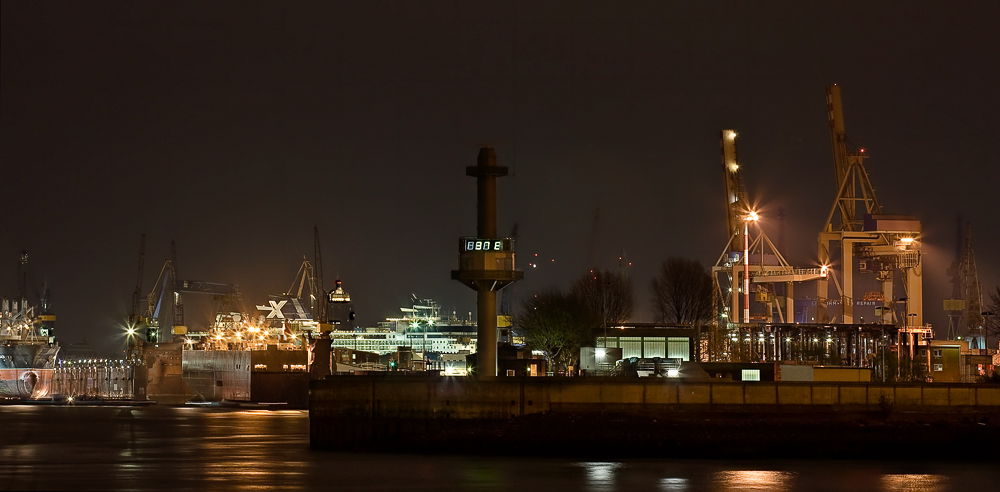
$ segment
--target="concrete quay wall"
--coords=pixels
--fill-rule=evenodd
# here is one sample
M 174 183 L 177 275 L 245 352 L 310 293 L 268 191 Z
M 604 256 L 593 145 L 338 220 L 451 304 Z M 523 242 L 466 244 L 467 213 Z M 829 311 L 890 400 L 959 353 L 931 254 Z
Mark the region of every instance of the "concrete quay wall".
M 657 379 L 612 379 L 578 378 L 556 379 L 546 378 L 502 379 L 484 382 L 465 378 L 392 376 L 335 376 L 310 382 L 310 410 L 315 417 L 336 416 L 362 418 L 381 417 L 396 418 L 506 419 L 537 413 L 582 412 L 609 412 L 651 414 L 675 411 L 756 411 L 807 412 L 811 409 L 827 411 L 861 411 L 891 408 L 900 411 L 946 412 L 951 411 L 1000 412 L 1000 386 L 951 383 L 906 384 L 828 382 L 688 382 Z
M 884 449 L 898 450 L 897 457 L 919 456 L 931 447 L 1000 439 L 1000 386 L 960 384 L 794 383 L 730 383 L 666 381 L 662 379 L 530 378 L 484 382 L 461 378 L 381 376 L 336 376 L 310 382 L 310 446 L 315 449 L 428 452 L 447 449 L 490 454 L 530 455 L 554 452 L 598 458 L 629 457 L 703 457 L 708 458 L 757 456 L 878 458 Z M 544 443 L 561 443 L 557 448 Z

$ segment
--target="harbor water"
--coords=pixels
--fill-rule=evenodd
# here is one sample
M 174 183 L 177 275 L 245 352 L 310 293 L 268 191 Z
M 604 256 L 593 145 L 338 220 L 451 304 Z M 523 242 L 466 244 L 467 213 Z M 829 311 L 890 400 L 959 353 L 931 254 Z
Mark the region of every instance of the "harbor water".
M 419 450 L 386 449 L 385 453 L 354 453 L 349 449 L 331 452 L 311 451 L 308 446 L 308 412 L 296 410 L 246 410 L 211 407 L 117 407 L 0 405 L 0 490 L 338 490 L 361 491 L 394 490 L 440 490 L 729 491 L 756 490 L 803 491 L 960 491 L 999 490 L 1000 466 L 989 463 L 967 463 L 960 456 L 969 450 L 927 449 L 927 461 L 893 461 L 893 449 L 885 449 L 886 460 L 872 461 L 844 460 L 826 461 L 768 460 L 766 456 L 747 456 L 745 460 L 663 460 L 654 458 L 622 461 L 584 461 L 562 458 L 487 456 L 461 449 Z M 538 446 L 558 452 L 560 442 L 538 442 Z

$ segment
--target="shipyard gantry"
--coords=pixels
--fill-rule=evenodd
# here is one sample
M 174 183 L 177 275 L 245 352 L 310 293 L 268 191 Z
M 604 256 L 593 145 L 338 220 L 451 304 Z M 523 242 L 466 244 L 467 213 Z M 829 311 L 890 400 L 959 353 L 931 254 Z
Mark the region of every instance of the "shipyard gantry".
M 712 271 L 719 308 L 717 321 L 728 329 L 729 353 L 747 352 L 754 360 L 794 360 L 794 355 L 820 350 L 837 353 L 838 359 L 855 366 L 869 365 L 878 352 L 890 349 L 913 360 L 919 347 L 928 345 L 935 332 L 923 320 L 921 224 L 913 215 L 889 215 L 884 211 L 865 164 L 868 153 L 848 139 L 845 128 L 840 86 L 834 85 L 826 88 L 826 107 L 832 145 L 836 194 L 817 239 L 816 263 L 802 268 L 791 265 L 763 230 L 761 217 L 742 184 L 742 167 L 736 150 L 737 132 L 731 129 L 721 131 L 721 151 L 724 176 L 728 241 Z M 815 282 L 815 298 L 807 299 L 804 307 L 795 305 L 796 283 Z M 859 279 L 870 285 L 873 279 L 879 287 L 859 294 Z M 856 308 L 872 311 L 867 320 Z

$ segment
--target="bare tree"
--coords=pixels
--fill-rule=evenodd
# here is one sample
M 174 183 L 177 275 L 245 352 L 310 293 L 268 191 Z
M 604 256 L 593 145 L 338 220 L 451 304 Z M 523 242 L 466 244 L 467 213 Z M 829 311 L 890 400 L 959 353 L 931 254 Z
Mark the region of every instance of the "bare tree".
M 652 280 L 652 301 L 656 321 L 683 324 L 699 324 L 710 321 L 713 316 L 713 306 L 714 300 L 712 279 L 707 269 L 698 261 L 675 257 L 670 257 L 662 264 L 658 276 Z
M 524 301 L 520 309 L 514 316 L 513 322 L 515 331 L 525 338 L 525 343 L 534 349 L 544 351 L 553 372 L 574 364 L 579 356 L 579 347 L 593 344 L 595 331 L 600 323 L 599 315 L 589 309 L 580 299 L 557 290 L 552 290 L 531 297 Z
M 594 269 L 578 278 L 571 287 L 570 294 L 578 299 L 595 312 L 599 313 L 600 317 L 605 324 L 612 325 L 622 324 L 630 319 L 634 310 L 634 289 L 629 279 L 620 273 L 609 270 Z

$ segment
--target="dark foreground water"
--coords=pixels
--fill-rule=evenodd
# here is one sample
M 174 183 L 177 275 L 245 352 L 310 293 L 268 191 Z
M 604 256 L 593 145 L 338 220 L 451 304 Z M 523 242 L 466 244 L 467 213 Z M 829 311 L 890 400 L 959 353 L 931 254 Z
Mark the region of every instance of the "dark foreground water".
M 878 491 L 1000 491 L 1000 466 L 991 464 L 964 464 L 960 461 L 940 462 L 942 457 L 996 451 L 998 443 L 970 443 L 965 449 L 927 449 L 928 461 L 811 461 L 767 460 L 765 456 L 748 456 L 746 461 L 668 460 L 647 459 L 616 462 L 582 462 L 577 460 L 470 456 L 462 449 L 440 450 L 440 454 L 367 454 L 309 451 L 307 411 L 246 411 L 206 408 L 151 407 L 127 410 L 111 407 L 0 406 L 0 489 L 5 490 L 371 490 L 500 490 L 533 491 L 592 490 L 730 491 L 751 490 L 812 491 L 837 490 Z M 539 446 L 557 449 L 560 444 L 539 442 Z M 884 450 L 891 457 L 893 449 Z

